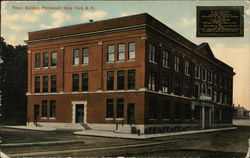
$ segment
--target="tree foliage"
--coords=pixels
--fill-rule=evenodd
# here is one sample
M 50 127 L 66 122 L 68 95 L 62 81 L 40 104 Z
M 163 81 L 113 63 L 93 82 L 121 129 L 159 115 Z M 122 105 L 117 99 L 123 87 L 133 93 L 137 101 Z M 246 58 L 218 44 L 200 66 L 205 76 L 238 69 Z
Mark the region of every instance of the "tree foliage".
M 2 109 L 1 107 L 2 115 L 2 122 L 5 124 L 20 124 L 26 122 L 26 108 L 27 100 L 26 96 L 27 88 L 27 47 L 19 45 L 14 47 L 5 43 L 3 37 L 0 40 L 0 57 L 2 58 L 2 62 L 0 63 L 1 75 L 2 102 Z

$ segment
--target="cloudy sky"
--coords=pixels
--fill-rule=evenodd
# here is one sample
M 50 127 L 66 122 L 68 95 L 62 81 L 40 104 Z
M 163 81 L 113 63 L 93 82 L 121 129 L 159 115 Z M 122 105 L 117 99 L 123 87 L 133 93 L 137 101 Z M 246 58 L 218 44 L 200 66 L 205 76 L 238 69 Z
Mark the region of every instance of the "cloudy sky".
M 90 18 L 95 21 L 141 13 L 148 13 L 176 31 L 188 39 L 197 44 L 204 42 L 208 42 L 215 56 L 219 59 L 233 67 L 236 74 L 234 78 L 234 102 L 237 106 L 239 104 L 249 109 L 250 109 L 250 5 L 249 1 L 232 1 L 221 1 L 217 2 L 213 1 L 150 1 L 146 1 L 142 2 L 134 1 L 127 2 L 123 1 L 113 1 L 109 2 L 99 1 L 92 2 L 88 1 L 72 1 L 74 2 L 61 1 L 47 2 L 49 1 L 35 2 L 27 2 L 23 1 L 11 2 L 5 1 L 1 3 L 2 7 L 1 36 L 4 37 L 6 42 L 13 45 L 24 44 L 24 40 L 27 40 L 27 32 L 76 24 L 87 22 Z M 245 36 L 243 37 L 225 38 L 212 38 L 196 37 L 196 6 L 244 6 L 244 30 Z M 44 9 L 36 10 L 26 9 L 25 7 L 42 8 Z M 71 8 L 73 9 L 64 9 L 64 7 Z M 62 8 L 56 10 L 54 8 Z

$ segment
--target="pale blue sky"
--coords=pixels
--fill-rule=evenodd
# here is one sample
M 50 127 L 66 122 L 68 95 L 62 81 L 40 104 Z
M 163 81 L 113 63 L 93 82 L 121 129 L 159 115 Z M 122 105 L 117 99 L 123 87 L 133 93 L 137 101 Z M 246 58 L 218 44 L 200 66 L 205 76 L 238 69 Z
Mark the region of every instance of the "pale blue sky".
M 250 3 L 246 1 L 176 1 L 105 1 L 69 1 L 61 1 L 21 2 L 10 2 L 6 1 L 1 3 L 2 7 L 2 20 L 1 25 L 2 29 L 1 36 L 4 37 L 7 43 L 15 45 L 20 44 L 24 44 L 23 40 L 27 40 L 27 32 L 30 32 L 43 29 L 77 24 L 87 22 L 90 18 L 95 21 L 118 17 L 127 15 L 143 13 L 148 13 L 188 39 L 197 44 L 204 42 L 208 42 L 216 57 L 226 63 L 232 66 L 237 74 L 234 79 L 234 103 L 243 105 L 249 109 L 250 109 L 250 33 Z M 196 38 L 196 6 L 244 6 L 244 25 L 245 23 L 244 37 L 228 38 Z M 43 10 L 37 11 L 21 9 L 22 10 L 17 10 L 12 7 L 18 7 L 33 6 L 37 7 L 48 6 L 53 7 L 62 6 L 73 7 L 73 10 Z M 93 6 L 94 10 L 78 10 L 74 9 L 74 6 L 78 6 L 89 7 Z

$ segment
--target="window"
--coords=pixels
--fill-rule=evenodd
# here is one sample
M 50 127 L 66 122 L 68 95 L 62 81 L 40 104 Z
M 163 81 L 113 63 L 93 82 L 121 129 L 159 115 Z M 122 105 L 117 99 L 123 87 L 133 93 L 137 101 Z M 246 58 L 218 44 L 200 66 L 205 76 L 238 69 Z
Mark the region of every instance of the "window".
M 194 117 L 196 120 L 200 120 L 200 113 L 201 109 L 200 111 L 200 106 L 197 106 L 196 104 L 194 111 Z
M 35 93 L 40 93 L 40 76 L 36 76 L 35 79 Z
M 114 47 L 115 46 L 112 45 L 108 46 L 108 51 L 107 58 L 107 62 L 114 62 Z
M 190 83 L 188 82 L 184 82 L 184 96 L 189 97 L 190 97 Z
M 47 102 L 48 101 L 44 100 L 42 102 L 42 116 L 43 118 L 47 117 Z
M 53 67 L 57 66 L 57 52 L 52 52 L 51 55 L 51 65 L 52 67 L 55 66 Z
M 113 99 L 107 99 L 106 108 L 106 118 L 113 118 L 114 116 L 114 109 L 113 111 L 114 107 L 114 104 Z
M 88 73 L 83 73 L 82 76 L 82 91 L 88 91 Z
M 163 66 L 169 67 L 170 63 L 169 62 L 170 58 L 169 57 L 169 52 L 164 50 L 163 51 Z
M 128 58 L 129 60 L 134 59 L 135 59 L 135 43 L 129 43 L 129 47 Z
M 202 68 L 201 69 L 202 80 L 206 81 L 206 69 Z
M 154 45 L 150 44 L 149 45 L 149 59 L 150 61 L 154 61 L 155 63 L 156 59 L 156 47 Z
M 108 73 L 107 71 L 107 90 L 114 90 L 114 72 L 113 71 L 109 71 Z
M 82 50 L 83 54 L 82 59 L 83 57 L 82 62 L 82 64 L 86 64 L 86 66 L 89 62 L 89 53 L 88 48 L 83 48 Z
M 217 86 L 217 74 L 214 74 L 214 85 Z
M 185 73 L 186 75 L 190 75 L 190 62 L 189 61 L 185 61 Z
M 119 44 L 118 47 L 118 61 L 126 60 L 125 59 L 125 44 Z
M 180 119 L 180 118 L 181 110 L 180 112 L 181 108 L 181 104 L 179 103 L 175 103 L 175 119 Z
M 149 119 L 156 119 L 157 117 L 157 104 L 155 99 L 150 99 L 149 102 Z
M 120 90 L 124 89 L 124 72 L 122 69 L 121 71 L 117 71 L 117 89 Z
M 124 116 L 124 99 L 117 99 L 117 113 L 115 114 L 117 114 L 116 118 L 123 118 Z
M 208 82 L 211 83 L 212 83 L 212 74 L 209 70 L 207 73 L 208 77 Z
M 206 91 L 206 86 L 207 85 L 203 84 L 201 86 L 201 92 L 202 94 L 206 94 L 206 93 L 207 89 Z
M 149 72 L 149 81 L 148 86 L 149 90 L 156 90 L 156 73 L 152 72 Z
M 196 83 L 195 86 L 194 92 L 194 96 L 197 100 L 199 98 L 200 90 L 199 92 L 200 86 L 200 85 Z
M 212 88 L 210 87 L 208 87 L 207 92 L 208 95 L 211 96 L 212 96 Z
M 51 78 L 51 92 L 56 92 L 57 90 L 57 80 L 56 75 L 52 75 Z
M 222 100 L 223 96 L 221 92 L 220 94 L 219 97 L 220 95 L 219 99 L 219 103 L 222 103 Z
M 48 76 L 43 76 L 43 92 L 48 92 Z
M 56 101 L 55 100 L 51 100 L 50 103 L 50 117 L 53 118 L 56 116 Z
M 128 89 L 135 89 L 135 70 L 128 70 Z
M 73 92 L 78 91 L 79 91 L 79 74 L 73 74 L 72 77 L 72 90 Z
M 225 93 L 224 98 L 224 103 L 227 104 L 228 104 L 227 95 Z
M 79 49 L 75 49 L 74 51 L 73 49 L 73 65 L 79 65 Z
M 46 52 L 47 53 L 43 53 L 43 67 L 48 67 L 48 53 Z
M 163 119 L 169 119 L 170 113 L 170 102 L 168 101 L 164 101 L 163 108 L 162 109 L 162 113 Z
M 195 65 L 195 78 L 198 78 L 199 80 L 200 76 L 200 69 L 199 65 Z
M 219 75 L 219 86 L 222 87 L 222 82 L 223 84 L 222 80 L 222 76 L 220 75 Z
M 217 93 L 218 92 L 214 91 L 213 100 L 215 103 L 217 100 Z
M 35 54 L 35 68 L 40 68 L 40 54 L 36 53 L 38 54 Z
M 180 58 L 177 56 L 175 56 L 175 71 L 180 71 Z
M 164 92 L 168 92 L 169 90 L 169 76 L 168 78 L 167 74 L 164 74 L 162 78 L 162 91 Z
M 191 119 L 191 105 L 190 104 L 186 104 L 184 106 L 185 110 L 185 114 L 186 118 L 185 116 L 186 119 Z
M 180 95 L 180 79 L 178 78 L 176 78 L 175 83 L 175 93 L 176 95 Z

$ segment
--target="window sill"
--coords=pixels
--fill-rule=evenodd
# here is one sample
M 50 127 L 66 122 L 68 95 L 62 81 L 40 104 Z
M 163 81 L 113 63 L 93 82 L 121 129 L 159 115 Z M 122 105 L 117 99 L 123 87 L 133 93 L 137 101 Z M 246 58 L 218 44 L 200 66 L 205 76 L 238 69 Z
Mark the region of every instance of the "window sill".
M 147 119 L 150 121 L 156 121 L 158 119 Z
M 56 67 L 58 66 L 52 66 L 49 68 L 54 69 L 58 68 Z
M 135 57 L 134 59 L 129 59 L 126 61 L 130 62 L 134 62 L 135 61 Z
M 84 64 L 81 64 L 81 66 L 88 66 L 90 64 L 88 63 Z
M 123 118 L 116 118 L 117 121 L 123 121 L 125 119 Z
M 76 67 L 81 66 L 78 64 L 76 64 L 71 66 Z
M 121 60 L 118 60 L 117 63 L 124 63 L 125 61 L 125 59 Z
M 163 121 L 169 121 L 171 119 L 163 119 Z
M 42 120 L 47 120 L 47 117 L 41 117 Z
M 150 63 L 157 64 L 155 61 L 148 60 Z
M 192 76 L 189 74 L 185 73 L 186 76 Z
M 195 77 L 195 79 L 200 79 L 200 77 Z
M 112 61 L 108 61 L 110 62 L 106 62 L 106 64 L 114 64 L 116 62 Z
M 105 118 L 105 120 L 110 121 L 114 120 L 114 118 Z
M 182 119 L 173 119 L 176 121 L 180 121 Z
M 53 117 L 50 117 L 49 120 L 55 120 L 57 118 Z
M 40 68 L 35 68 L 35 70 L 40 70 L 42 68 L 38 67 Z
M 43 69 L 48 69 L 48 67 L 43 67 Z
M 164 66 L 163 64 L 163 67 L 169 69 L 171 67 L 167 66 Z

